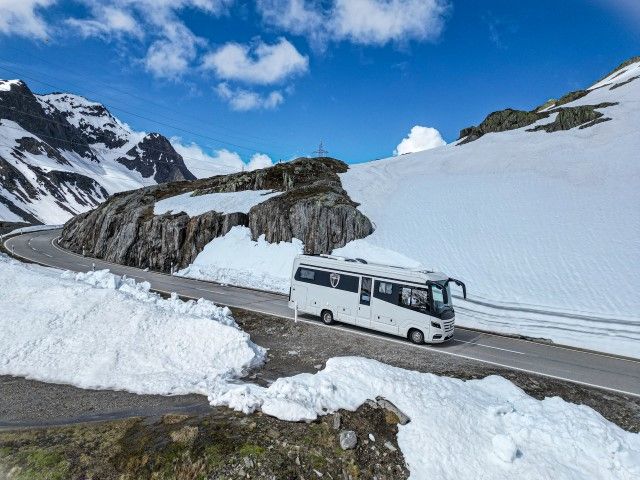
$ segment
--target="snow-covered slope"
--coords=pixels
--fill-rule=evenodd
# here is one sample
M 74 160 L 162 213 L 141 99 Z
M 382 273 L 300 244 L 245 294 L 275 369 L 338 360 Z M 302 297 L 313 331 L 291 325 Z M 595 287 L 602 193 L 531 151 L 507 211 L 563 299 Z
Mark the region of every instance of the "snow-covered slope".
M 166 138 L 158 134 L 148 134 L 134 131 L 114 117 L 104 106 L 76 95 L 61 93 L 34 95 L 23 81 L 18 80 L 0 81 L 0 220 L 51 223 L 63 223 L 74 215 L 94 207 L 109 195 L 118 192 L 169 181 L 195 178 L 187 168 L 183 160 Z
M 375 262 L 440 270 L 467 283 L 469 301 L 456 300 L 456 323 L 491 331 L 549 339 L 553 342 L 632 356 L 640 356 L 640 294 L 637 289 L 640 279 L 640 59 L 636 59 L 588 89 L 572 93 L 528 113 L 508 110 L 491 114 L 482 126 L 464 130 L 466 136 L 455 144 L 420 152 L 351 166 L 340 178 L 350 197 L 361 204 L 359 208 L 375 225 L 374 234 L 332 252 L 344 256 L 365 258 Z M 262 278 L 270 278 L 267 289 L 288 292 L 289 271 L 297 249 L 291 244 L 281 268 L 273 268 L 269 248 L 256 248 L 251 238 L 230 232 L 225 238 L 215 240 L 180 274 L 246 286 L 266 285 Z M 234 258 L 225 253 L 232 242 L 244 253 Z M 515 120 L 524 127 L 508 130 Z
M 560 112 L 527 127 L 498 133 L 488 133 L 474 141 L 354 166 L 340 177 L 346 190 L 377 228 L 370 237 L 345 246 L 339 253 L 367 258 L 371 249 L 387 249 L 466 281 L 471 300 L 488 302 L 497 308 L 487 308 L 459 301 L 459 324 L 553 339 L 559 342 L 636 355 L 640 330 L 640 188 L 640 61 L 634 62 L 591 87 L 586 95 L 561 107 L 617 103 L 597 109 L 609 120 L 586 127 L 551 132 L 527 130 L 553 122 Z

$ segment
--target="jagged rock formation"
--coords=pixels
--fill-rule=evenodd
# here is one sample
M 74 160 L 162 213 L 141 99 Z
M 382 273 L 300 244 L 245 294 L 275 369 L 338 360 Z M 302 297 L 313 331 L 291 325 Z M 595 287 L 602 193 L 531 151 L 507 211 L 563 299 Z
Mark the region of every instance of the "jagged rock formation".
M 568 130 L 575 127 L 583 129 L 605 121 L 612 120 L 608 117 L 604 117 L 603 113 L 595 109 L 604 108 L 615 105 L 616 103 L 607 102 L 594 105 L 587 105 L 560 109 L 554 121 L 526 130 L 529 131 L 538 131 L 543 130 L 547 132 L 554 132 L 562 130 Z M 549 112 L 553 113 L 554 109 Z
M 582 129 L 609 120 L 603 113 L 596 110 L 616 105 L 616 103 L 607 102 L 594 105 L 585 105 L 570 107 L 553 108 L 542 111 L 537 110 L 526 111 L 507 109 L 489 114 L 481 124 L 460 130 L 459 144 L 464 144 L 476 140 L 487 133 L 501 132 L 529 126 L 554 114 L 558 114 L 554 120 L 547 124 L 543 124 L 527 130 L 531 132 L 544 130 L 549 133 L 578 127 Z M 570 100 L 566 100 L 565 104 L 576 99 L 584 95 L 579 95 Z
M 35 95 L 24 82 L 18 80 L 0 81 L 0 219 L 36 223 L 62 223 L 75 214 L 95 207 L 112 193 L 137 188 L 150 183 L 194 179 L 183 160 L 166 138 L 158 134 L 145 134 L 131 131 L 128 126 L 119 121 L 102 105 L 71 94 L 59 93 Z
M 77 252 L 82 252 L 114 262 L 145 268 L 169 271 L 172 265 L 182 268 L 188 266 L 211 240 L 227 233 L 234 225 L 249 226 L 254 239 L 263 234 L 268 242 L 291 241 L 293 237 L 302 240 L 308 253 L 328 253 L 352 240 L 365 237 L 374 231 L 369 219 L 359 211 L 342 187 L 338 174 L 347 171 L 348 165 L 333 158 L 301 158 L 291 162 L 278 164 L 270 168 L 186 182 L 169 183 L 115 195 L 94 210 L 77 216 L 65 225 L 60 241 L 61 246 Z M 234 192 L 244 190 L 273 190 L 283 192 L 255 206 L 247 213 L 221 214 L 213 211 L 190 218 L 186 213 L 154 215 L 154 205 L 159 200 L 188 192 L 199 195 L 217 192 Z

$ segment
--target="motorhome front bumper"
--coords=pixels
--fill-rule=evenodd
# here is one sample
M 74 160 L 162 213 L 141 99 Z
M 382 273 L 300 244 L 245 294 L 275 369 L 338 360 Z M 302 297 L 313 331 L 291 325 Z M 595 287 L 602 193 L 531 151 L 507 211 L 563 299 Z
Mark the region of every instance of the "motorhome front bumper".
M 438 320 L 437 322 L 433 322 L 430 331 L 430 343 L 441 343 L 449 340 L 453 337 L 455 329 L 455 318 L 444 320 Z M 434 323 L 440 325 L 440 328 L 435 328 Z

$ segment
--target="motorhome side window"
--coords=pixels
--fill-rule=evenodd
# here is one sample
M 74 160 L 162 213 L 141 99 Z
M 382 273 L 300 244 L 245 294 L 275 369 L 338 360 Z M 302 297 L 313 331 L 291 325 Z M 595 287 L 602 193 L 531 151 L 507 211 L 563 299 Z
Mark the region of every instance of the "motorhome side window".
M 429 303 L 428 298 L 428 291 L 425 289 L 404 286 L 400 288 L 398 303 L 400 306 L 424 312 L 427 312 Z
M 315 278 L 315 271 L 307 269 L 301 268 L 300 271 L 300 278 L 302 279 L 309 280 L 313 281 Z
M 383 282 L 378 282 L 378 289 L 380 293 L 388 295 L 392 294 L 392 289 L 393 287 L 391 283 Z

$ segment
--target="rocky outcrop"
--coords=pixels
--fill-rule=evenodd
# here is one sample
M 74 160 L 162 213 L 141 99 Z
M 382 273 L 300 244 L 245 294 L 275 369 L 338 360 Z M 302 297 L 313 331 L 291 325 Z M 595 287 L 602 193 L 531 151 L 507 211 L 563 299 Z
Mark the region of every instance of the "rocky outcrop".
M 293 237 L 302 240 L 308 253 L 328 253 L 352 240 L 365 237 L 374 231 L 370 220 L 357 209 L 358 204 L 352 201 L 342 187 L 338 174 L 347 171 L 348 165 L 333 158 L 301 158 L 291 162 L 278 164 L 270 168 L 198 180 L 169 183 L 115 195 L 94 210 L 78 216 L 65 225 L 60 241 L 63 247 L 73 250 L 115 262 L 140 267 L 168 271 L 174 266 L 181 268 L 189 265 L 211 240 L 227 233 L 234 225 L 249 226 L 254 240 L 264 234 L 268 242 L 291 241 Z M 186 213 L 154 215 L 154 205 L 159 200 L 188 192 L 198 195 L 217 192 L 232 192 L 244 190 L 273 190 L 283 192 L 255 206 L 247 213 L 221 214 L 213 211 L 190 218 Z
M 507 109 L 499 111 L 493 112 L 486 117 L 478 126 L 472 126 L 461 130 L 459 138 L 464 140 L 460 144 L 468 143 L 477 139 L 487 133 L 505 131 L 524 127 L 532 124 L 539 120 L 548 116 L 546 113 L 531 112 L 511 109 Z
M 479 125 L 466 128 L 460 131 L 459 145 L 471 142 L 488 133 L 494 133 L 526 127 L 557 113 L 554 121 L 526 130 L 530 132 L 538 131 L 555 132 L 563 130 L 568 130 L 575 127 L 586 128 L 602 122 L 611 120 L 602 113 L 596 110 L 616 105 L 616 103 L 606 102 L 594 105 L 584 105 L 573 107 L 557 107 L 541 111 L 537 110 L 527 111 L 508 109 L 491 113 Z M 573 92 L 564 103 L 567 103 L 581 97 L 577 92 Z
M 610 120 L 610 118 L 605 117 L 603 113 L 595 110 L 599 108 L 605 108 L 616 104 L 608 102 L 595 105 L 587 105 L 560 109 L 553 122 L 537 126 L 526 131 L 538 131 L 543 130 L 547 132 L 554 132 L 579 127 L 580 129 L 587 128 L 601 122 Z
M 557 100 L 552 99 L 530 111 L 518 110 L 510 108 L 490 113 L 479 125 L 465 128 L 460 131 L 458 145 L 464 144 L 474 141 L 488 133 L 496 133 L 526 127 L 557 113 L 554 121 L 526 130 L 530 132 L 539 131 L 545 131 L 550 133 L 578 127 L 582 129 L 610 120 L 597 110 L 615 105 L 616 103 L 607 102 L 597 104 L 568 107 L 563 106 L 586 96 L 595 89 L 603 88 L 616 89 L 640 77 L 635 76 L 620 82 L 614 80 L 626 71 L 627 66 L 640 61 L 640 57 L 633 57 L 620 65 L 596 83 L 599 84 L 609 77 L 610 81 L 587 90 L 577 90 L 566 94 Z

